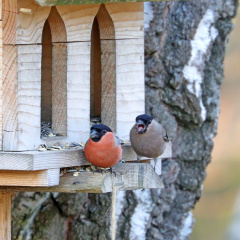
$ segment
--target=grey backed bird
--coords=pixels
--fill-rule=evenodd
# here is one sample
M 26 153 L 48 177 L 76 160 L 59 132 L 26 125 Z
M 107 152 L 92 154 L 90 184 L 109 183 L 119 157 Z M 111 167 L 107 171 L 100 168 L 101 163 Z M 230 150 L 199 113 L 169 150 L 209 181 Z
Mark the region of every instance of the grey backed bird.
M 152 116 L 145 114 L 143 114 L 136 117 L 136 122 L 132 128 L 130 132 L 130 139 L 131 145 L 135 152 L 136 152 L 138 159 L 137 159 L 139 163 L 140 156 L 145 157 L 153 158 L 156 166 L 156 161 L 159 156 L 163 153 L 166 147 L 166 142 L 169 142 L 168 136 L 164 128 L 161 124 L 154 120 Z

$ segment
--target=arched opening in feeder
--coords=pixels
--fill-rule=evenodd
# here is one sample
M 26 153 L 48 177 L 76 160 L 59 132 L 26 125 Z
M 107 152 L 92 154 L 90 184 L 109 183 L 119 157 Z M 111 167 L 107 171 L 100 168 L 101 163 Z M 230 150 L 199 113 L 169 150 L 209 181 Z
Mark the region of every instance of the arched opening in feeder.
M 51 123 L 52 119 L 52 39 L 50 26 L 48 21 L 46 21 L 44 25 L 42 39 L 42 67 L 41 76 L 42 74 L 41 80 L 42 78 L 41 85 L 41 120 L 42 122 Z
M 91 37 L 91 79 L 90 84 L 91 88 L 90 93 L 91 94 L 90 99 L 91 99 L 90 108 L 91 120 L 96 121 L 94 122 L 100 121 L 101 113 L 101 53 L 100 34 L 99 25 L 97 19 L 98 18 L 95 18 L 93 23 Z
M 91 76 L 90 115 L 92 122 L 100 122 L 110 127 L 114 131 L 116 131 L 116 51 L 115 32 L 114 25 L 113 21 L 106 8 L 104 4 L 102 4 L 93 22 L 91 37 Z
M 67 43 L 66 45 L 67 39 L 66 29 L 63 21 L 56 8 L 57 7 L 52 7 L 49 16 L 44 25 L 42 37 L 42 69 L 41 82 L 41 137 L 44 138 L 52 136 L 67 136 Z

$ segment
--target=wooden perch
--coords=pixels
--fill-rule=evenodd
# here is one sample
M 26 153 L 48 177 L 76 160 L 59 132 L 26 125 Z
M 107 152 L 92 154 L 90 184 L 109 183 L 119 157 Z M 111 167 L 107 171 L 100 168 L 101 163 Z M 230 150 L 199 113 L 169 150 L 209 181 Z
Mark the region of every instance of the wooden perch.
M 80 172 L 78 176 L 73 176 L 73 173 L 64 174 L 60 179 L 60 184 L 59 181 L 59 176 L 60 168 L 64 168 L 78 166 L 90 165 L 90 164 L 85 157 L 83 149 L 67 149 L 69 150 L 45 151 L 41 152 L 37 151 L 13 152 L 0 152 L 0 191 L 27 191 L 60 192 L 80 192 L 103 193 L 112 191 L 112 181 L 111 174 L 107 173 L 102 174 L 89 172 Z M 117 188 L 120 190 L 131 190 L 145 188 L 162 188 L 163 185 L 158 175 L 161 172 L 156 173 L 151 165 L 151 160 L 146 158 L 141 159 L 146 163 L 120 163 L 113 167 L 113 170 L 117 173 L 116 182 L 121 182 L 121 175 L 123 175 L 124 183 Z M 123 151 L 123 160 L 132 162 L 136 160 L 137 157 L 130 144 L 122 145 Z M 166 150 L 159 158 L 171 158 L 171 143 L 168 143 Z M 160 168 L 162 164 L 159 162 Z M 72 184 L 77 181 L 79 183 Z
M 91 165 L 86 158 L 82 149 L 71 149 L 69 150 L 47 151 L 39 152 L 41 151 L 8 152 L 0 152 L 0 170 L 19 170 L 32 171 L 48 169 L 52 169 L 68 167 L 87 165 Z M 136 161 L 137 157 L 130 144 L 122 145 L 123 151 L 123 155 L 122 159 L 126 161 Z M 169 142 L 165 151 L 159 158 L 171 158 L 172 154 L 171 149 L 172 144 Z M 143 160 L 147 158 L 141 158 Z
M 60 177 L 60 182 L 58 186 L 50 187 L 11 187 L 9 186 L 0 188 L 0 191 L 10 191 L 47 192 L 60 192 L 75 193 L 79 192 L 98 193 L 106 193 L 112 191 L 112 177 L 110 173 L 106 173 L 80 172 L 78 176 L 73 176 L 73 173 L 67 173 Z M 115 171 L 117 176 L 115 179 L 115 183 L 121 183 L 121 173 L 123 176 L 123 185 L 119 186 L 118 189 L 119 191 L 139 189 L 150 188 L 163 188 L 162 182 L 159 176 L 154 172 L 153 168 L 150 164 L 142 163 L 120 163 L 113 167 L 113 171 Z

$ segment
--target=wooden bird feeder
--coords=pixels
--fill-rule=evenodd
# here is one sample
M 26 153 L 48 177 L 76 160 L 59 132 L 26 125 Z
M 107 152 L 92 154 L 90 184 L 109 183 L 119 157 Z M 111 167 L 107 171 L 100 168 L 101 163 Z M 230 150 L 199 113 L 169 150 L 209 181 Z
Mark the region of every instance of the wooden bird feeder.
M 75 0 L 68 1 L 62 0 L 0 0 L 0 239 L 11 239 L 11 191 L 82 192 L 103 193 L 112 191 L 112 182 L 110 173 L 99 174 L 90 172 L 81 172 L 75 176 L 70 172 L 60 176 L 60 168 L 67 168 L 91 164 L 86 159 L 82 149 L 72 149 L 41 152 L 37 150 L 40 145 L 44 144 L 48 146 L 59 145 L 74 142 L 84 142 L 88 139 L 91 121 L 97 119 L 111 128 L 123 140 L 129 140 L 129 132 L 135 121 L 135 117 L 145 112 L 144 77 L 144 43 L 143 2 L 133 2 L 109 3 L 101 0 L 101 4 L 88 4 L 95 1 Z M 149 163 L 119 163 L 112 169 L 117 173 L 116 182 L 121 182 L 120 190 L 127 190 L 143 188 L 163 188 L 159 175 L 162 163 L 158 164 L 158 175 Z M 129 144 L 123 144 L 123 160 L 131 162 L 136 160 L 136 155 Z M 41 137 L 43 122 L 50 123 L 49 128 L 51 132 L 47 137 Z M 171 158 L 171 143 L 160 158 Z

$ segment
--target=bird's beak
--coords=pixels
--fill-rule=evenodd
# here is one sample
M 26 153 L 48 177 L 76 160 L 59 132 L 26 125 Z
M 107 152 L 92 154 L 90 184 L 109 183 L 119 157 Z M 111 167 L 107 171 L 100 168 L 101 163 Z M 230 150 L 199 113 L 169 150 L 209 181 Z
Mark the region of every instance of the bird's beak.
M 90 136 L 92 139 L 97 138 L 99 137 L 98 132 L 94 129 L 93 129 L 90 134 Z
M 137 128 L 137 133 L 140 134 L 144 133 L 146 131 L 146 127 L 145 123 L 141 120 L 139 120 L 136 122 Z

